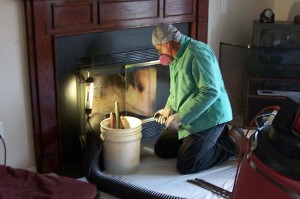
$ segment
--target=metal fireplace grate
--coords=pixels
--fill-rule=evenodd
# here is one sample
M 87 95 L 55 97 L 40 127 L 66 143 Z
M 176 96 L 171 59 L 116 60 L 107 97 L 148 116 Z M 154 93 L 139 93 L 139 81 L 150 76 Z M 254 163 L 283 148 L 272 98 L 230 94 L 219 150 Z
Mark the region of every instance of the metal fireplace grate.
M 116 53 L 112 54 L 107 54 L 90 56 L 77 58 L 75 61 L 76 67 L 79 70 L 87 70 L 90 72 L 95 73 L 100 72 L 97 70 L 100 70 L 103 74 L 103 70 L 109 73 L 118 73 L 123 71 L 124 70 L 124 66 L 128 64 L 134 64 L 152 61 L 158 59 L 158 55 L 156 50 L 153 48 L 149 48 L 151 49 L 144 49 L 125 52 Z

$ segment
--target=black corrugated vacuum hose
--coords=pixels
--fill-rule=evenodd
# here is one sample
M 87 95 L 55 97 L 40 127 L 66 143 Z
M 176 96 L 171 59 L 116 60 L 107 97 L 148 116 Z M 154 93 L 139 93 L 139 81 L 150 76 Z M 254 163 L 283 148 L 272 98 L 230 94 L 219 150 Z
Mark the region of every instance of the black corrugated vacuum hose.
M 104 167 L 102 159 L 102 146 L 103 146 L 98 134 L 92 133 L 87 133 L 87 142 L 85 150 L 84 166 L 84 170 L 87 180 L 97 186 L 99 190 L 113 195 L 121 198 L 136 199 L 140 198 L 143 199 L 180 199 L 180 197 L 173 196 L 165 194 L 160 193 L 140 187 L 123 181 L 110 176 L 108 176 L 103 173 Z

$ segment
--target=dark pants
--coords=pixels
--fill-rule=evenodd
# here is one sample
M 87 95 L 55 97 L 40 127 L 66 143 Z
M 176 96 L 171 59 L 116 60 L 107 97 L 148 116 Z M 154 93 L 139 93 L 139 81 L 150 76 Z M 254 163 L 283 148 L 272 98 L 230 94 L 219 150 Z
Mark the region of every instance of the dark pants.
M 210 168 L 215 165 L 229 159 L 232 154 L 236 153 L 235 144 L 228 136 L 224 135 L 228 130 L 227 124 L 221 124 L 214 127 L 188 136 L 185 138 L 179 140 L 178 137 L 177 131 L 170 131 L 166 130 L 161 134 L 156 143 L 154 149 L 157 156 L 164 158 L 177 158 L 177 170 L 182 174 L 189 174 L 194 173 Z

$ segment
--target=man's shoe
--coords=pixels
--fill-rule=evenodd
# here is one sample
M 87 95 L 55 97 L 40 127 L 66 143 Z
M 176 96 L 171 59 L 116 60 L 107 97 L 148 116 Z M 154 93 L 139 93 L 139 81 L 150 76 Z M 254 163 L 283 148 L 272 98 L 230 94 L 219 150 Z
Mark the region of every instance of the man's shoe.
M 233 126 L 228 132 L 227 134 L 230 139 L 234 142 L 236 150 L 236 153 L 239 154 L 242 143 L 244 136 L 244 132 L 239 128 L 235 126 Z M 246 147 L 244 147 L 243 154 L 246 150 Z M 245 145 L 247 145 L 247 142 L 245 142 Z

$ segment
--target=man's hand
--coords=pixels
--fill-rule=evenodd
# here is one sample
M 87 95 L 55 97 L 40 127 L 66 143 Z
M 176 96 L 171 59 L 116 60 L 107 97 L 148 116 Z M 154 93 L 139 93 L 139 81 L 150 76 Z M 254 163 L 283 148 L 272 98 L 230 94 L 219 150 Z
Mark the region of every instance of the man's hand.
M 162 109 L 158 111 L 154 114 L 154 117 L 156 121 L 157 122 L 163 125 L 164 125 L 166 121 L 173 112 L 170 108 L 166 108 Z
M 181 122 L 177 114 L 174 114 L 172 115 L 166 120 L 165 125 L 167 129 L 172 130 L 178 130 L 178 129 L 181 124 Z

